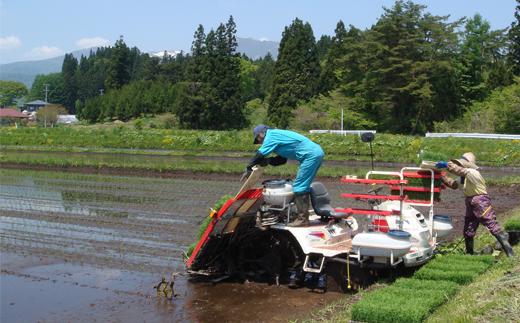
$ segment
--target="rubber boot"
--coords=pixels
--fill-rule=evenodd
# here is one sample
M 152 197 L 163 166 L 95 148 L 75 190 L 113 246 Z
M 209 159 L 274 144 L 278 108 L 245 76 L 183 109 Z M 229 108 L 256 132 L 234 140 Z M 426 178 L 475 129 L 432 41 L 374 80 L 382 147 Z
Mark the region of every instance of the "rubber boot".
M 296 193 L 294 200 L 296 206 L 297 212 L 297 218 L 286 226 L 292 227 L 296 227 L 305 226 L 309 225 L 309 193 Z
M 508 241 L 508 235 L 506 232 L 502 231 L 495 235 L 494 234 L 495 237 L 502 247 L 508 258 L 514 256 L 513 248 L 511 246 Z
M 473 237 L 469 238 L 466 237 L 465 239 L 466 253 L 472 255 L 474 254 L 474 239 Z

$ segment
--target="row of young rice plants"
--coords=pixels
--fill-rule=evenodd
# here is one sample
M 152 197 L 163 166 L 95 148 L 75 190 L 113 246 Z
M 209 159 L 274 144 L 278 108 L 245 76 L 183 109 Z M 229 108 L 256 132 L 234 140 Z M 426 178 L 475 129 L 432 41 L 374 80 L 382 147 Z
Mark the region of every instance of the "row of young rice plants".
M 362 300 L 352 306 L 352 320 L 366 322 L 421 322 L 437 308 L 450 298 L 464 285 L 468 284 L 485 271 L 493 264 L 494 260 L 493 256 L 473 256 L 452 254 L 444 256 L 438 256 L 420 269 L 410 278 L 401 278 L 391 285 L 367 294 Z

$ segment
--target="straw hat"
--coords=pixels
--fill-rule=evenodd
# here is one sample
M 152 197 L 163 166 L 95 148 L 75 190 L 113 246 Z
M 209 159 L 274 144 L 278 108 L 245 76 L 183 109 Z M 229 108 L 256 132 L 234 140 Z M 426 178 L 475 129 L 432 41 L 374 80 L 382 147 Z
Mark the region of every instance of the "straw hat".
M 468 152 L 463 154 L 461 158 L 457 159 L 453 159 L 450 161 L 462 167 L 476 169 L 480 168 L 476 165 L 476 159 L 475 155 L 471 152 Z

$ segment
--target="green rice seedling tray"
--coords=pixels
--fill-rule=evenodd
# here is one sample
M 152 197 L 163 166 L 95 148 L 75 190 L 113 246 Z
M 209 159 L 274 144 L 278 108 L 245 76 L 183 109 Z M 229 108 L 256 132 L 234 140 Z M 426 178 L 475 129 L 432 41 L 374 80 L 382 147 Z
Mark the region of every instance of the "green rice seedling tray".
M 478 274 L 477 272 L 471 271 L 444 270 L 436 269 L 432 269 L 424 267 L 415 273 L 413 277 L 418 279 L 437 280 L 443 280 L 452 281 L 461 285 L 467 284 L 473 281 Z
M 473 271 L 478 274 L 485 272 L 489 268 L 489 264 L 482 262 L 457 262 L 451 263 L 433 262 L 428 265 L 427 269 L 444 270 L 469 271 Z
M 381 290 L 373 292 L 367 295 L 359 302 L 354 305 L 352 312 L 352 319 L 356 321 L 373 322 L 420 322 L 437 307 L 443 304 L 447 300 L 446 293 L 441 290 L 435 290 L 404 288 L 390 286 Z
M 461 255 L 454 254 L 452 255 L 444 256 L 435 258 L 436 261 L 444 261 L 448 262 L 455 261 L 479 262 L 484 262 L 490 264 L 490 265 L 494 263 L 495 261 L 494 257 L 490 255 Z
M 450 296 L 456 293 L 459 287 L 457 283 L 450 281 L 428 280 L 424 279 L 406 278 L 400 278 L 394 282 L 391 286 L 397 288 L 403 288 L 419 290 L 439 290 L 443 291 L 446 295 Z
M 520 218 L 509 218 L 511 219 L 506 220 L 504 224 L 504 227 L 506 231 L 520 231 Z

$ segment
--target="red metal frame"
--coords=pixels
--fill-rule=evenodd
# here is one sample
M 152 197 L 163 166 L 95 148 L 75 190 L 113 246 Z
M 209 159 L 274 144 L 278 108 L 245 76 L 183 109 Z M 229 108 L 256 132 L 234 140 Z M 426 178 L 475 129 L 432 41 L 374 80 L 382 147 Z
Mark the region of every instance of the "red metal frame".
M 378 215 L 382 216 L 399 215 L 401 211 L 397 210 L 388 211 L 380 210 L 358 209 L 356 208 L 336 208 L 335 211 L 337 212 L 341 212 L 349 214 L 370 215 Z
M 225 214 L 231 205 L 240 200 L 244 201 L 251 199 L 256 199 L 262 196 L 262 189 L 256 188 L 258 189 L 252 189 L 244 192 L 235 198 L 232 198 L 226 201 L 226 202 L 220 209 L 216 215 L 212 219 L 210 223 L 203 234 L 186 263 L 187 268 L 190 268 L 198 254 L 203 245 L 205 244 L 219 219 Z
M 358 184 L 371 184 L 392 185 L 399 185 L 403 184 L 404 185 L 408 184 L 408 180 L 387 180 L 371 179 L 367 179 L 347 178 L 343 178 L 342 177 L 341 182 L 347 183 Z
M 418 171 L 416 172 L 403 172 L 403 177 L 414 178 L 431 178 L 431 173 L 425 171 L 421 172 L 422 171 Z M 434 179 L 439 179 L 446 174 L 444 173 L 446 172 L 439 172 L 435 171 L 434 174 Z
M 404 195 L 401 199 L 401 196 L 397 195 L 384 195 L 364 194 L 343 193 L 342 192 L 341 197 L 347 198 L 362 199 L 374 199 L 395 200 L 399 200 L 407 198 Z
M 423 192 L 430 192 L 432 188 L 428 187 L 422 187 L 408 186 L 404 186 L 403 189 L 404 191 Z M 434 188 L 433 192 L 438 193 L 441 191 L 441 187 L 434 187 Z M 400 190 L 400 187 L 398 186 L 391 186 L 390 189 L 393 190 Z

